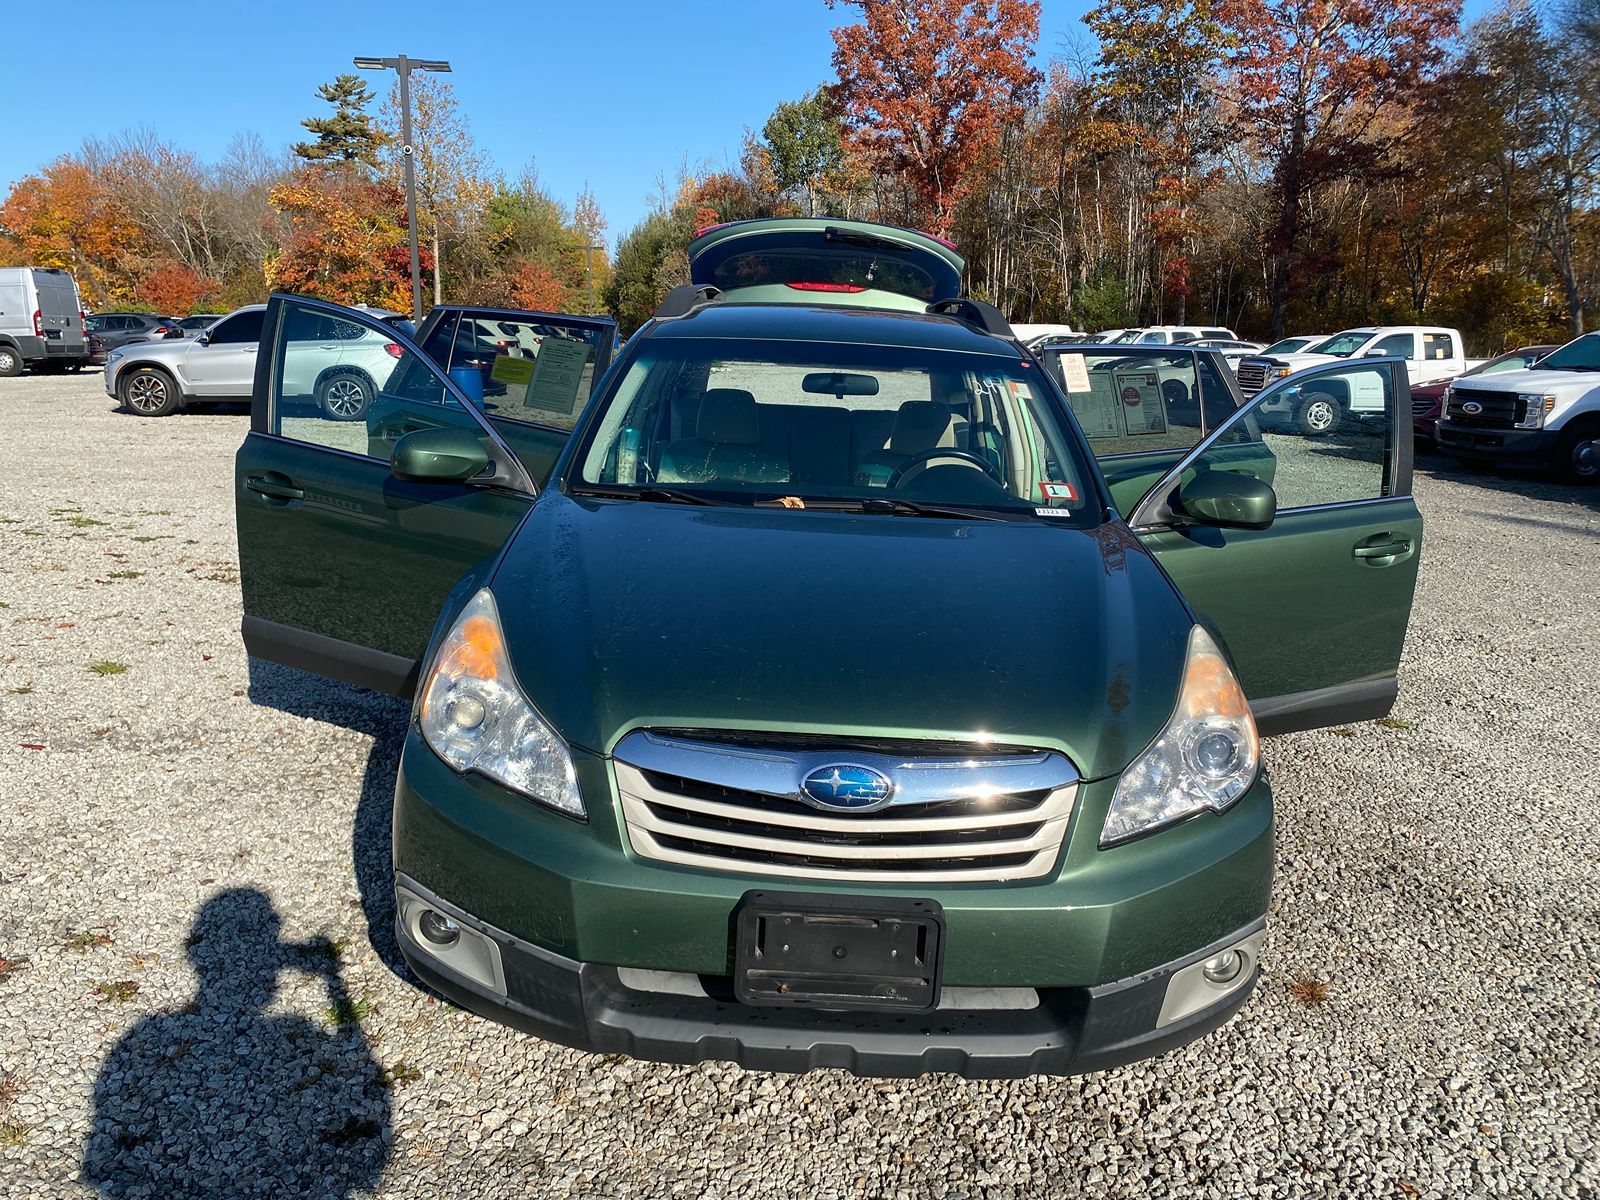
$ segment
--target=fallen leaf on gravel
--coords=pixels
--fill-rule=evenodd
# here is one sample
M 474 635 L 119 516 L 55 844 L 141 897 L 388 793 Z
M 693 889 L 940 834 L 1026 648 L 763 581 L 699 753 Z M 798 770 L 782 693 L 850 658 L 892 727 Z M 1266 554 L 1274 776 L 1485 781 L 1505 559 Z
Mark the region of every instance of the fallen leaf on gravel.
M 55 627 L 58 629 L 69 629 L 75 627 L 75 623 L 67 622 L 60 623 Z
M 42 750 L 46 748 L 44 744 L 34 743 L 20 743 L 22 748 L 32 750 Z
M 202 654 L 202 661 L 210 661 L 214 657 L 209 654 Z

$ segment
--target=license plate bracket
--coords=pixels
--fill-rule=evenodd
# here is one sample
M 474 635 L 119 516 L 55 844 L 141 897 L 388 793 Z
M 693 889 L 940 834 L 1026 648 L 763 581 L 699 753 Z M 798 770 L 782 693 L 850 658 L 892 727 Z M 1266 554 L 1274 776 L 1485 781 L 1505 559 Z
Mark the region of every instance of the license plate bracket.
M 751 891 L 742 896 L 735 918 L 734 990 L 739 1000 L 749 1005 L 804 1007 L 835 1010 L 924 1011 L 937 1007 L 940 998 L 944 925 L 942 906 L 935 900 L 803 893 Z

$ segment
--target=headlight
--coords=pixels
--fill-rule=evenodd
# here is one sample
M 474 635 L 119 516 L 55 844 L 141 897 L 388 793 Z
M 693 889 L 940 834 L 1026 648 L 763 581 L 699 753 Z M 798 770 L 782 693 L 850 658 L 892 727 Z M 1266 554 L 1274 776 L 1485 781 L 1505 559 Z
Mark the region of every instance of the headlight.
M 1099 839 L 1103 848 L 1209 810 L 1220 813 L 1238 800 L 1254 781 L 1259 767 L 1259 741 L 1249 704 L 1220 650 L 1203 628 L 1195 625 L 1190 636 L 1182 686 L 1175 711 L 1160 735 L 1123 771 Z
M 458 772 L 476 771 L 561 812 L 582 818 L 586 815 L 569 749 L 562 738 L 538 712 L 521 691 L 512 672 L 493 596 L 487 588 L 478 591 L 462 610 L 441 645 L 430 674 L 421 693 L 419 727 L 429 746 Z
M 1541 429 L 1545 418 L 1555 407 L 1556 397 L 1552 395 L 1528 394 L 1517 395 L 1519 415 L 1514 427 L 1522 429 Z
M 1454 393 L 1454 387 L 1447 386 L 1442 395 L 1439 419 L 1443 421 L 1449 414 L 1449 409 Z

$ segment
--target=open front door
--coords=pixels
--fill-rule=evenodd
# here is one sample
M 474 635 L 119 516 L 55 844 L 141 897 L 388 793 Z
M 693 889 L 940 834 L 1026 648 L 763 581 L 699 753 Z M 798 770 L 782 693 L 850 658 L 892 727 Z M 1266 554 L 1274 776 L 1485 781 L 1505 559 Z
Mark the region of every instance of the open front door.
M 1156 483 L 1134 509 L 1130 522 L 1198 612 L 1213 624 L 1227 642 L 1264 733 L 1275 733 L 1379 717 L 1390 711 L 1397 694 L 1396 677 L 1417 578 L 1423 523 L 1411 493 L 1412 435 L 1407 375 L 1402 361 L 1365 359 L 1299 373 L 1264 391 Z M 1198 476 L 1214 471 L 1243 472 L 1273 486 L 1278 512 L 1269 529 L 1219 529 L 1186 516 L 1179 493 Z M 1305 409 L 1326 404 L 1333 414 L 1324 432 L 1306 433 Z M 1382 398 L 1369 412 L 1352 413 L 1350 397 Z
M 617 326 L 609 317 L 545 313 L 522 310 L 446 305 L 433 309 L 419 328 L 416 339 L 426 353 L 445 370 L 520 459 L 536 486 L 542 487 L 595 386 L 610 363 Z
M 288 296 L 274 296 L 266 310 L 252 400 L 251 430 L 236 456 L 236 507 L 246 649 L 253 655 L 402 696 L 413 688 L 420 659 L 447 595 L 470 570 L 493 559 L 532 503 L 534 486 L 513 451 L 441 368 L 392 327 L 357 310 Z M 409 478 L 401 479 L 390 464 L 400 438 L 417 431 L 450 438 L 468 453 L 406 460 Z M 473 474 L 467 478 L 445 477 L 452 461 Z

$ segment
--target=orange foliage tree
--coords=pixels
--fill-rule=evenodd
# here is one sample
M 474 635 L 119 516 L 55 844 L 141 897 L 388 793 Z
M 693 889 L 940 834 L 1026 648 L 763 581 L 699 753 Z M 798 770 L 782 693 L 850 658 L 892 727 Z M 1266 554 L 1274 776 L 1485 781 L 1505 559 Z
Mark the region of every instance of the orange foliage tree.
M 549 312 L 570 312 L 571 289 L 548 267 L 540 263 L 525 261 L 519 265 L 510 282 L 509 295 L 510 302 L 514 307 Z
M 279 254 L 267 264 L 267 278 L 271 288 L 342 303 L 364 303 L 409 312 L 411 301 L 409 259 L 403 195 L 398 188 L 370 177 L 346 165 L 306 165 L 272 189 L 268 200 L 287 222 Z M 432 270 L 431 255 L 424 249 L 422 271 Z
M 167 260 L 156 263 L 140 280 L 135 293 L 137 301 L 160 313 L 181 316 L 195 310 L 218 291 L 218 282 L 207 278 L 191 268 L 180 263 Z
M 78 159 L 65 155 L 36 175 L 19 180 L 0 207 L 0 227 L 15 247 L 17 256 L 30 265 L 60 267 L 73 272 L 87 303 L 102 307 L 132 300 L 130 282 L 121 268 L 122 259 L 137 246 L 141 233 L 131 214 L 110 194 L 105 177 Z
M 1040 7 L 1036 0 L 827 0 L 831 8 L 841 3 L 861 9 L 863 21 L 833 30 L 837 96 L 847 125 L 850 148 L 869 155 L 880 167 L 903 176 L 915 196 L 917 218 L 939 234 L 949 233 L 958 203 L 973 190 L 978 178 L 973 168 L 994 149 L 1008 123 L 1017 121 L 1040 76 L 1029 63 L 1038 36 Z

